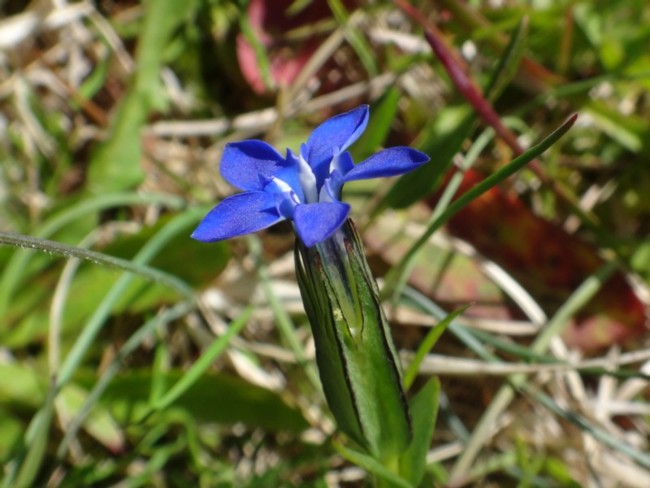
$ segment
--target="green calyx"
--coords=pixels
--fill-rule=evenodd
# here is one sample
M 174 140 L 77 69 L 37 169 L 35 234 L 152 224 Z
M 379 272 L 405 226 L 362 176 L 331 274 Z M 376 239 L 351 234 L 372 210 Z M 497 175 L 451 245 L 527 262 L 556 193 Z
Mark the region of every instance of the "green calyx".
M 386 318 L 380 305 L 377 286 L 367 264 L 361 243 L 352 222 L 348 220 L 344 226 L 326 241 L 309 248 L 297 240 L 295 256 L 298 282 L 315 340 L 317 362 L 326 399 L 341 430 L 365 449 L 375 458 L 390 465 L 408 447 L 411 437 L 411 427 L 408 408 L 402 386 L 399 364 Z

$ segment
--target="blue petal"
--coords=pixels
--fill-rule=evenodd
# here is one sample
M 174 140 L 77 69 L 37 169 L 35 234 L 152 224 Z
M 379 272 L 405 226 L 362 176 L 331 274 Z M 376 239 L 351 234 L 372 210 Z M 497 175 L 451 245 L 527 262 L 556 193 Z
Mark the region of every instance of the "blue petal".
M 290 171 L 290 166 L 295 165 L 292 161 L 288 161 L 271 146 L 263 141 L 255 140 L 248 140 L 240 142 L 230 143 L 225 146 L 221 162 L 220 170 L 223 177 L 231 184 L 240 189 L 250 191 L 259 191 L 263 189 L 263 184 L 259 177 L 261 176 L 267 179 L 281 172 Z
M 426 154 L 408 147 L 392 147 L 375 154 L 346 173 L 343 178 L 345 182 L 356 180 L 400 175 L 416 169 L 431 159 Z
M 336 158 L 333 162 L 334 164 L 332 170 L 338 170 L 342 175 L 346 174 L 354 168 L 355 166 L 354 162 L 350 153 L 346 151 L 342 153 L 338 156 Z
M 329 202 L 327 203 L 319 203 L 299 205 L 295 207 L 294 220 L 296 231 L 299 237 L 306 246 L 310 247 L 327 239 L 343 225 L 350 211 L 350 205 L 340 202 Z
M 191 235 L 194 239 L 205 242 L 213 242 L 258 231 L 268 227 L 283 219 L 277 211 L 274 194 L 262 192 L 245 192 L 228 197 L 211 210 Z
M 313 131 L 303 149 L 301 154 L 312 168 L 317 178 L 317 182 L 321 185 L 329 170 L 329 164 L 333 156 L 345 151 L 352 143 L 356 141 L 366 128 L 368 122 L 369 110 L 367 105 L 362 105 L 354 110 L 332 117 L 322 123 Z

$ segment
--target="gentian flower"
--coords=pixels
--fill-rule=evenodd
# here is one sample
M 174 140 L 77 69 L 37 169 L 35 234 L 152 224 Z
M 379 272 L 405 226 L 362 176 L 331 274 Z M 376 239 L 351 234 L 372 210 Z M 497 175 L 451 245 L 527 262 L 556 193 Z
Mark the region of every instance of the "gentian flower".
M 368 125 L 369 107 L 365 105 L 331 118 L 316 127 L 297 155 L 288 149 L 285 158 L 268 144 L 257 139 L 226 144 L 221 163 L 221 174 L 230 184 L 244 191 L 224 199 L 202 221 L 192 235 L 195 240 L 213 242 L 261 230 L 285 219 L 292 220 L 298 237 L 308 247 L 325 241 L 344 225 L 350 211 L 350 205 L 340 201 L 342 186 L 348 181 L 400 175 L 411 171 L 430 160 L 425 154 L 408 147 L 393 147 L 379 152 L 356 165 L 347 149 L 358 139 Z
M 225 148 L 221 164 L 221 173 L 226 180 L 243 191 L 225 199 L 209 212 L 191 236 L 195 239 L 210 242 L 238 236 L 266 228 L 284 219 L 292 220 L 297 234 L 295 251 L 296 275 L 307 316 L 313 332 L 317 363 L 325 396 L 340 429 L 382 465 L 398 473 L 403 466 L 424 465 L 424 458 L 412 459 L 427 451 L 409 448 L 413 438 L 410 412 L 402 386 L 400 363 L 390 333 L 389 324 L 381 307 L 379 293 L 353 222 L 348 217 L 350 206 L 341 201 L 342 186 L 349 181 L 404 174 L 424 164 L 429 158 L 419 151 L 406 147 L 387 148 L 355 166 L 348 149 L 364 131 L 368 122 L 368 106 L 361 106 L 349 112 L 330 118 L 316 128 L 296 155 L 288 149 L 285 158 L 264 141 L 252 140 L 228 144 Z M 399 473 L 417 481 L 416 477 L 406 472 Z

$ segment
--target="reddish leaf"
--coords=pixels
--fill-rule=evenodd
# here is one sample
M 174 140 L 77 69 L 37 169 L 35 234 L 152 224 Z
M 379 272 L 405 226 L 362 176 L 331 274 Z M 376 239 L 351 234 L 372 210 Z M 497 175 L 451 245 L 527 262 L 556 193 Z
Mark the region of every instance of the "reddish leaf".
M 294 4 L 294 0 L 251 0 L 247 12 L 249 23 L 258 40 L 266 49 L 270 65 L 269 70 L 273 82 L 279 87 L 290 86 L 313 54 L 326 37 L 326 33 L 315 33 L 298 41 L 292 41 L 286 37 L 286 33 L 300 27 L 305 27 L 332 16 L 331 12 L 326 2 L 311 2 L 296 14 L 289 13 L 289 7 Z M 242 74 L 253 90 L 260 95 L 264 94 L 269 90 L 266 86 L 255 54 L 255 50 L 242 33 L 237 36 L 237 56 Z M 353 1 L 343 1 L 346 6 L 353 5 Z
M 560 227 L 533 214 L 517 197 L 495 187 L 474 201 L 450 220 L 446 226 L 451 234 L 472 244 L 482 255 L 503 267 L 516 279 L 551 313 L 590 275 L 604 263 L 594 246 L 567 232 Z M 645 307 L 621 271 L 615 273 L 576 318 L 564 337 L 568 343 L 587 351 L 594 350 L 640 336 L 647 331 L 647 320 Z M 467 171 L 459 192 L 464 192 L 483 178 L 476 171 Z M 429 203 L 434 206 L 435 196 Z

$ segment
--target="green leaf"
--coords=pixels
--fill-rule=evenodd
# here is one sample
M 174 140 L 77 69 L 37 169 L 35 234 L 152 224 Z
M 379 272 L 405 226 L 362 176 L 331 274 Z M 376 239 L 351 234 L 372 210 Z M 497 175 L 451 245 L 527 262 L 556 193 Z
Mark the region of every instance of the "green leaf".
M 337 21 L 342 25 L 346 27 L 345 32 L 346 39 L 357 55 L 359 60 L 368 74 L 369 78 L 373 78 L 377 76 L 378 72 L 377 61 L 377 57 L 373 48 L 367 40 L 367 36 L 355 25 L 349 22 L 350 15 L 347 11 L 345 6 L 341 0 L 328 0 L 328 3 Z
M 193 210 L 177 216 L 172 220 L 164 218 L 155 226 L 143 230 L 141 234 L 122 239 L 105 249 L 111 254 L 94 252 L 56 242 L 22 236 L 0 234 L 0 244 L 6 243 L 39 249 L 48 253 L 91 260 L 94 266 L 81 266 L 69 288 L 67 304 L 74 300 L 74 306 L 66 306 L 63 311 L 63 332 L 66 337 L 77 336 L 84 323 L 98 308 L 109 288 L 122 278 L 114 270 L 120 268 L 135 273 L 115 300 L 112 313 L 145 311 L 164 302 L 176 300 L 179 293 L 193 298 L 194 292 L 181 278 L 191 280 L 194 287 L 202 286 L 223 269 L 228 258 L 227 243 L 221 243 L 214 246 L 206 246 L 188 238 L 190 230 L 203 215 L 203 211 Z M 11 303 L 10 316 L 25 317 L 12 325 L 3 338 L 3 342 L 17 347 L 35 340 L 41 340 L 47 333 L 48 318 L 52 289 L 58 278 L 60 269 L 54 268 L 32 279 L 28 292 L 19 294 Z M 159 243 L 153 259 L 154 266 L 139 265 L 132 260 L 138 250 L 159 240 L 159 233 L 170 241 Z M 202 263 L 190 266 L 186 263 Z M 169 230 L 164 230 L 167 225 L 171 226 Z M 166 268 L 168 273 L 158 268 Z M 147 276 L 150 280 L 140 279 Z
M 125 439 L 121 430 L 115 421 L 104 406 L 99 406 L 95 405 L 94 409 L 90 412 L 83 425 L 86 432 L 113 452 L 117 452 L 122 449 Z M 78 414 L 88 395 L 87 391 L 75 384 L 69 384 L 60 391 L 55 400 L 55 405 L 59 420 L 65 428 L 74 416 Z
M 508 45 L 500 59 L 498 64 L 492 75 L 490 80 L 485 90 L 485 97 L 490 100 L 495 100 L 516 75 L 521 61 L 525 53 L 526 44 L 526 40 L 528 32 L 528 18 L 524 16 L 520 21 L 512 34 Z
M 77 437 L 77 433 L 87 416 L 91 412 L 106 389 L 127 359 L 131 355 L 138 349 L 146 339 L 151 337 L 155 330 L 166 327 L 172 322 L 190 313 L 194 308 L 194 304 L 190 302 L 180 302 L 174 306 L 154 316 L 137 329 L 119 349 L 110 362 L 106 364 L 100 377 L 95 383 L 74 418 L 66 427 L 65 435 L 57 451 L 57 457 L 63 458 L 66 453 L 71 442 Z M 160 369 L 158 365 L 161 355 L 157 355 L 153 370 L 152 384 L 150 390 L 150 402 L 158 387 L 162 390 L 165 382 L 165 378 L 159 378 L 156 374 Z
M 456 310 L 448 315 L 434 327 L 429 331 L 424 339 L 420 344 L 412 361 L 409 365 L 404 376 L 404 386 L 407 391 L 410 388 L 417 375 L 420 365 L 426 356 L 433 348 L 443 333 L 451 322 L 468 308 L 469 305 Z
M 9 409 L 6 409 L 0 406 L 0 459 L 6 460 L 14 447 L 20 440 L 24 432 L 24 423 L 20 420 L 21 416 L 16 414 Z M 8 470 L 3 475 L 8 476 Z
M 8 405 L 9 404 L 33 407 L 39 406 L 44 401 L 47 386 L 43 380 L 33 368 L 29 367 L 24 363 L 8 363 L 4 364 L 0 364 L 0 393 L 0 404 Z
M 92 99 L 102 88 L 106 82 L 107 77 L 109 73 L 112 58 L 110 55 L 98 60 L 98 61 L 94 68 L 79 86 L 78 93 L 81 99 L 88 100 Z M 75 101 L 73 105 L 78 108 L 79 103 Z
M 107 141 L 99 146 L 92 158 L 87 177 L 87 189 L 94 194 L 131 188 L 139 184 L 144 179 L 144 171 L 141 165 L 141 154 L 140 131 L 152 110 L 160 110 L 164 108 L 160 78 L 163 52 L 173 32 L 184 19 L 192 2 L 181 2 L 174 0 L 150 0 L 145 3 L 145 18 L 138 44 L 136 60 L 136 71 L 129 90 L 120 103 L 115 113 Z
M 156 402 L 152 405 L 154 410 L 161 410 L 166 408 L 174 402 L 185 393 L 188 389 L 192 387 L 213 363 L 223 352 L 231 341 L 243 328 L 247 323 L 253 311 L 253 307 L 249 307 L 234 321 L 230 324 L 226 333 L 218 337 L 203 353 L 200 357 L 175 385 Z
M 252 427 L 259 427 L 273 431 L 284 431 L 299 432 L 307 428 L 308 424 L 298 410 L 287 405 L 278 393 L 251 384 L 239 378 L 223 373 L 208 372 L 197 378 L 167 409 L 187 411 L 198 422 L 213 422 L 231 425 L 239 422 Z M 130 423 L 138 420 L 150 411 L 149 392 L 153 376 L 151 370 L 129 370 L 115 378 L 102 395 L 100 403 L 110 409 L 111 414 L 121 423 Z M 164 374 L 164 381 L 169 384 L 179 384 L 184 381 L 185 373 L 176 369 Z M 95 380 L 94 376 L 87 373 L 76 376 L 78 383 L 90 386 Z
M 397 208 L 405 208 L 429 194 L 438 186 L 442 175 L 450 168 L 454 156 L 461 151 L 462 146 L 476 125 L 477 114 L 467 106 L 461 107 L 445 108 L 433 122 L 424 131 L 419 141 L 415 144 L 418 148 L 431 156 L 432 161 L 413 172 L 401 177 L 386 196 L 378 210 L 388 207 Z M 524 53 L 528 22 L 524 17 L 520 22 L 513 34 L 509 44 L 492 75 L 485 92 L 486 99 L 494 100 L 517 73 L 517 69 Z
M 335 442 L 334 446 L 341 456 L 347 460 L 364 469 L 379 479 L 375 486 L 386 487 L 413 488 L 413 485 L 388 469 L 381 463 L 374 458 L 355 450 L 346 447 L 340 444 Z
M 169 222 L 172 216 L 163 217 L 153 226 L 142 229 L 138 234 L 118 237 L 116 241 L 103 249 L 101 254 L 89 254 L 94 264 L 80 266 L 69 287 L 67 303 L 74 299 L 74 306 L 65 306 L 63 312 L 63 331 L 66 336 L 77 335 L 85 320 L 95 311 L 107 291 L 119 278 L 114 268 L 118 266 L 135 271 L 153 272 L 149 277 L 157 276 L 170 278 L 158 282 L 137 278 L 130 283 L 117 300 L 112 313 L 137 312 L 148 310 L 163 303 L 173 302 L 181 289 L 169 287 L 175 283 L 182 287 L 188 285 L 195 289 L 204 286 L 224 269 L 229 257 L 228 244 L 223 242 L 208 246 L 187 237 L 203 214 L 201 209 L 185 212 L 188 219 L 148 266 L 135 267 L 130 260 Z M 16 346 L 43 339 L 47 333 L 48 319 L 52 289 L 59 277 L 60 269 L 55 267 L 32 278 L 28 291 L 16 296 L 9 307 L 10 317 L 25 317 L 15 322 L 3 338 L 4 343 Z M 39 246 L 46 252 L 70 256 L 76 253 L 88 253 L 83 249 L 63 246 L 59 243 L 28 238 L 16 244 Z M 0 232 L 0 245 L 4 237 Z
M 437 378 L 431 378 L 427 383 L 410 401 L 410 409 L 413 425 L 413 439 L 408 449 L 400 458 L 400 473 L 417 487 L 421 482 L 425 473 L 426 463 L 426 457 L 433 436 L 437 415 L 440 390 L 440 384 Z
M 423 130 L 422 134 L 414 145 L 431 157 L 431 161 L 412 172 L 401 177 L 387 194 L 377 211 L 390 207 L 395 208 L 405 208 L 429 194 L 437 187 L 442 176 L 451 165 L 454 155 L 460 151 L 462 145 L 470 134 L 475 124 L 476 116 L 467 106 L 446 108 Z
M 58 372 L 58 383 L 60 387 L 67 382 L 92 346 L 95 338 L 104 325 L 115 304 L 119 302 L 120 298 L 133 279 L 133 275 L 123 274 L 110 289 L 87 323 L 66 357 Z M 178 235 L 180 231 L 186 228 L 189 222 L 196 222 L 197 216 L 194 212 L 187 212 L 176 217 L 169 222 L 144 245 L 130 263 L 131 267 L 135 267 L 137 272 L 143 275 L 143 270 L 138 271 L 137 268 L 147 263 L 160 252 L 171 239 Z M 193 290 L 181 291 L 189 287 L 174 277 L 170 277 L 180 285 L 179 291 L 193 300 L 194 295 Z
M 15 482 L 12 486 L 16 488 L 28 488 L 34 486 L 33 484 L 36 479 L 45 455 L 50 433 L 54 411 L 54 401 L 56 390 L 54 382 L 49 389 L 44 406 L 39 410 L 32 420 L 25 436 L 26 455 L 20 466 Z
M 647 122 L 644 118 L 633 114 L 622 114 L 620 111 L 607 106 L 604 102 L 597 100 L 593 100 L 584 105 L 582 109 L 592 117 L 595 126 L 629 151 L 636 153 L 642 150 L 649 134 Z
M 398 110 L 398 104 L 401 97 L 400 91 L 396 87 L 391 87 L 373 104 L 370 117 L 367 128 L 361 136 L 355 143 L 351 151 L 354 161 L 360 162 L 372 155 L 379 147 L 383 145 L 389 133 Z
M 131 205 L 159 204 L 174 209 L 184 208 L 185 203 L 182 199 L 172 195 L 156 193 L 131 193 L 124 192 L 106 194 L 83 198 L 78 202 L 72 204 L 68 201 L 66 206 L 51 216 L 36 228 L 28 230 L 31 237 L 50 238 L 56 235 L 56 240 L 64 242 L 77 242 L 95 226 L 96 213 L 109 208 Z M 28 251 L 31 246 L 22 245 L 25 249 L 21 249 L 8 256 L 0 265 L 3 269 L 2 278 L 0 282 L 0 317 L 20 315 L 8 310 L 16 300 L 22 299 L 26 294 L 30 294 L 38 272 L 50 265 L 50 260 L 46 259 L 37 260 L 33 253 Z M 11 324 L 11 319 L 0 325 L 0 337 Z M 20 297 L 14 296 L 21 284 L 30 282 L 30 287 L 22 287 Z M 39 261 L 35 266 L 34 261 Z
M 245 39 L 252 46 L 255 56 L 255 60 L 260 73 L 261 79 L 264 85 L 268 90 L 272 90 L 276 89 L 276 84 L 271 71 L 271 62 L 269 58 L 266 46 L 263 43 L 260 38 L 259 32 L 256 31 L 251 24 L 248 17 L 244 15 L 240 17 L 239 25 L 241 32 Z

